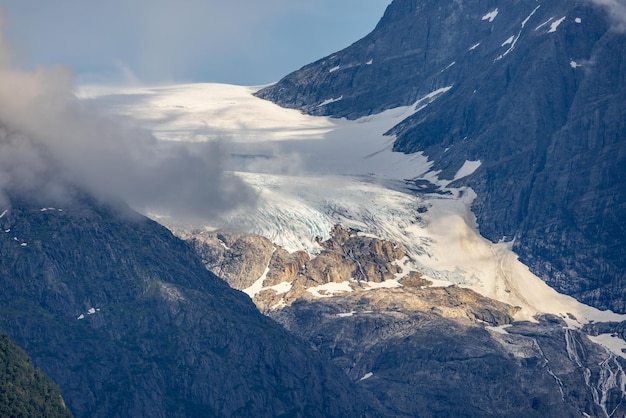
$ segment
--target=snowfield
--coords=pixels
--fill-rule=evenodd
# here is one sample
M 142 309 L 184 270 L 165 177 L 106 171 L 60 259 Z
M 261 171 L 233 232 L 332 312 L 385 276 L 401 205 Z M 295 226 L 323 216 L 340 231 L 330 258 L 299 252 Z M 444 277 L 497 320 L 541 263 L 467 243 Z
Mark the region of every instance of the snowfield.
M 251 95 L 259 88 L 212 84 L 188 84 L 171 86 L 132 88 L 83 87 L 78 94 L 111 113 L 131 117 L 161 140 L 189 142 L 221 140 L 226 143 L 231 156 L 227 167 L 259 191 L 259 202 L 256 208 L 249 210 L 238 209 L 226 215 L 221 222 L 203 225 L 208 228 L 229 228 L 262 235 L 290 251 L 305 250 L 314 256 L 320 251 L 315 238 L 327 239 L 333 226 L 338 223 L 358 230 L 362 234 L 379 237 L 396 243 L 404 248 L 409 259 L 403 267 L 406 273 L 416 269 L 439 285 L 455 284 L 472 289 L 485 296 L 521 307 L 515 319 L 530 320 L 540 312 L 560 315 L 570 326 L 577 327 L 590 321 L 624 321 L 626 316 L 591 308 L 553 290 L 528 270 L 511 250 L 511 242 L 491 243 L 479 234 L 471 206 L 476 194 L 469 188 L 446 188 L 449 182 L 438 179 L 437 172 L 431 172 L 432 163 L 422 154 L 405 155 L 391 151 L 394 138 L 383 134 L 405 118 L 419 111 L 448 91 L 449 87 L 435 91 L 414 104 L 352 121 L 304 115 L 294 110 L 285 109 Z M 454 178 L 470 175 L 481 166 L 481 161 L 467 161 Z M 338 287 L 326 289 L 310 289 L 311 293 L 325 297 L 348 290 Z M 497 10 L 484 18 L 495 19 Z M 425 180 L 418 185 L 409 179 Z

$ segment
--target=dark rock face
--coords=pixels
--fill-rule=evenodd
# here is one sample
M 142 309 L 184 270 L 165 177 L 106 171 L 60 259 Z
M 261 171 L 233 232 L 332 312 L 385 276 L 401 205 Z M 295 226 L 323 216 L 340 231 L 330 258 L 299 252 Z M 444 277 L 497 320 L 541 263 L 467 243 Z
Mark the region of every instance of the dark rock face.
M 203 264 L 211 271 L 227 282 L 231 287 L 241 290 L 248 288 L 262 275 L 274 251 L 274 245 L 267 239 L 262 237 L 223 231 L 216 232 L 212 231 L 193 231 L 186 233 L 176 231 L 182 239 L 188 240 L 202 260 Z
M 344 50 L 305 67 L 258 93 L 260 97 L 313 114 L 354 118 L 398 106 L 411 104 L 428 93 L 451 85 L 451 89 L 388 132 L 397 136 L 394 149 L 403 152 L 423 151 L 434 163 L 442 178 L 452 179 L 465 160 L 480 160 L 483 165 L 472 175 L 456 183 L 472 186 L 479 196 L 473 204 L 482 234 L 493 241 L 515 238 L 515 249 L 530 269 L 558 290 L 600 308 L 626 312 L 626 177 L 626 34 L 612 26 L 604 10 L 587 1 L 555 0 L 548 1 L 394 0 L 373 32 Z
M 342 368 L 356 383 L 373 394 L 396 416 L 452 416 L 475 417 L 496 416 L 555 417 L 607 416 L 615 409 L 614 416 L 626 413 L 622 400 L 624 395 L 618 382 L 624 378 L 623 361 L 593 343 L 581 332 L 564 328 L 561 320 L 551 317 L 542 317 L 538 323 L 514 323 L 501 332 L 490 331 L 478 323 L 441 317 L 437 313 L 377 307 L 364 303 L 363 299 L 335 298 L 313 302 L 302 300 L 270 315 L 286 327 L 311 342 L 320 352 Z
M 35 363 L 59 383 L 70 410 L 78 417 L 152 416 L 157 417 L 202 416 L 366 416 L 371 414 L 367 395 L 363 395 L 339 369 L 325 363 L 322 357 L 270 319 L 261 315 L 248 298 L 205 269 L 188 245 L 157 224 L 136 215 L 124 214 L 82 197 L 78 202 L 54 209 L 14 200 L 12 206 L 0 219 L 0 327 L 27 351 Z

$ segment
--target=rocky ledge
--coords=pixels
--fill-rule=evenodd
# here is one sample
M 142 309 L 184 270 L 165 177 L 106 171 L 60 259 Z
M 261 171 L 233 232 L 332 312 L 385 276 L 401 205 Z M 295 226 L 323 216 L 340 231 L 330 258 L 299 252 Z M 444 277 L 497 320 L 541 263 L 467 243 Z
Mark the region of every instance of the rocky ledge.
M 337 296 L 346 303 L 362 306 L 365 310 L 409 312 L 432 312 L 447 318 L 461 318 L 473 321 L 483 321 L 492 325 L 501 325 L 510 323 L 518 308 L 482 296 L 471 290 L 455 286 L 445 287 L 433 287 L 432 282 L 422 277 L 419 272 L 410 269 L 406 253 L 396 244 L 336 225 L 331 234 L 331 238 L 325 241 L 319 240 L 320 253 L 313 257 L 303 251 L 289 253 L 263 237 L 224 231 L 197 231 L 179 232 L 181 236 L 189 241 L 200 255 L 206 267 L 214 273 L 224 278 L 231 286 L 247 293 L 261 311 L 267 314 L 278 309 L 291 305 L 298 299 L 313 300 Z

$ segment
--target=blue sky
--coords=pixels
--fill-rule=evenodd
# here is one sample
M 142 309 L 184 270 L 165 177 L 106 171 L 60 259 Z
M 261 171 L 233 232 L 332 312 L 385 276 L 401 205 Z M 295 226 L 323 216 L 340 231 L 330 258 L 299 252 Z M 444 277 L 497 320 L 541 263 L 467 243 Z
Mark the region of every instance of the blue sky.
M 63 64 L 73 69 L 79 83 L 112 83 L 137 81 L 148 83 L 181 82 L 220 82 L 244 85 L 257 85 L 272 82 L 310 62 L 350 45 L 373 29 L 391 0 L 231 0 L 227 1 L 205 0 L 0 0 L 3 15 L 4 36 L 20 66 L 28 69 L 41 65 Z

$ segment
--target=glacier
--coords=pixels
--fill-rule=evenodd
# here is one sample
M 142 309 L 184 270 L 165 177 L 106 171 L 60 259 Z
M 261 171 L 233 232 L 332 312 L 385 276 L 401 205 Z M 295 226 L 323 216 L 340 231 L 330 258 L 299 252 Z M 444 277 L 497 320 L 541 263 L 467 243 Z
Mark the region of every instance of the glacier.
M 483 295 L 521 308 L 515 319 L 532 321 L 538 313 L 558 314 L 570 327 L 579 327 L 591 321 L 624 321 L 626 316 L 592 308 L 554 290 L 529 271 L 511 250 L 511 241 L 494 243 L 482 237 L 471 207 L 475 192 L 467 187 L 450 187 L 451 181 L 439 179 L 438 172 L 432 170 L 433 163 L 420 153 L 404 154 L 392 152 L 394 137 L 384 135 L 388 130 L 406 118 L 420 111 L 451 88 L 441 88 L 410 105 L 353 120 L 304 115 L 296 110 L 286 109 L 252 95 L 260 88 L 204 83 L 163 86 L 121 87 L 83 86 L 78 93 L 80 98 L 91 101 L 108 113 L 132 118 L 136 124 L 152 131 L 158 140 L 188 144 L 205 141 L 224 141 L 231 155 L 226 167 L 258 191 L 259 201 L 254 209 L 240 209 L 224 215 L 219 221 L 193 226 L 210 229 L 225 228 L 261 235 L 289 251 L 304 250 L 314 257 L 319 251 L 318 239 L 328 239 L 334 224 L 338 224 L 401 245 L 408 256 L 402 272 L 418 271 L 439 286 L 454 284 L 471 289 Z M 468 160 L 454 179 L 470 175 L 484 162 Z M 617 345 L 605 343 L 609 350 Z

